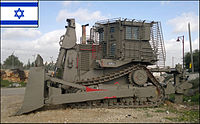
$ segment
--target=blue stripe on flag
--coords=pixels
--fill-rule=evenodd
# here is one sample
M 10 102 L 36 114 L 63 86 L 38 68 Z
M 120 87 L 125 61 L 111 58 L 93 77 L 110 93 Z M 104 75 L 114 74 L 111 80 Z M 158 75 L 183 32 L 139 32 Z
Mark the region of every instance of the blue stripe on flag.
M 1 25 L 38 25 L 38 21 L 36 20 L 29 20 L 31 21 L 26 20 L 22 21 L 17 21 L 7 20 L 5 21 L 1 21 Z
M 0 6 L 3 7 L 38 7 L 38 2 L 0 2 Z

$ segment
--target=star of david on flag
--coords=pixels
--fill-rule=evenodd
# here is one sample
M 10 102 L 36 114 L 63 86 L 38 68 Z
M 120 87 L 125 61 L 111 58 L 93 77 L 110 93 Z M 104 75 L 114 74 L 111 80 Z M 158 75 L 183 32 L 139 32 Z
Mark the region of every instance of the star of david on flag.
M 23 12 L 24 14 L 24 10 L 21 10 L 19 7 L 18 10 L 14 10 L 15 12 L 15 17 L 18 17 L 19 20 L 21 17 L 24 17 Z M 21 13 L 22 14 L 18 15 L 19 11 Z
M 26 1 L 28 2 L 22 1 L 17 1 L 13 2 L 9 1 L 2 1 L 0 2 L 1 10 L 1 21 L 0 23 L 1 27 L 38 27 L 38 1 L 34 0 L 32 1 Z

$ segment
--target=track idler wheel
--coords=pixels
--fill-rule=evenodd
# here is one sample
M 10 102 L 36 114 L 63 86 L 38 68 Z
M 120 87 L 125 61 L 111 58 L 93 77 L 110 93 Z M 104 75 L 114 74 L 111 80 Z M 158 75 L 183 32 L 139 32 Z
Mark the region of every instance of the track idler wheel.
M 129 74 L 129 80 L 131 83 L 135 83 L 137 85 L 142 86 L 147 82 L 148 78 L 147 74 L 145 70 L 139 69 L 141 70 L 138 70 L 134 71 Z

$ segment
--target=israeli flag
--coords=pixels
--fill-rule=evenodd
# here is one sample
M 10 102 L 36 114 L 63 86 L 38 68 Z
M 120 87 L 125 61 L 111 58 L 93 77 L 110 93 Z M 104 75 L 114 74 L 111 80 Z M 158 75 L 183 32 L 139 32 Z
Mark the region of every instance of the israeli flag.
M 38 1 L 26 1 L 28 2 L 22 1 L 17 1 L 13 2 L 9 1 L 2 1 L 0 2 L 1 10 L 1 24 L 0 22 L 1 27 L 38 27 Z

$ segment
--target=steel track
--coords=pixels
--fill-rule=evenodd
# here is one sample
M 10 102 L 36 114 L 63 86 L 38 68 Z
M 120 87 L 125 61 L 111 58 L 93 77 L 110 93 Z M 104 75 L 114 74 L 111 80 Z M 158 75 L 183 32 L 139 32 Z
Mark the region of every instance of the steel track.
M 139 65 L 131 65 L 133 66 L 126 67 L 126 68 L 114 73 L 112 73 L 108 75 L 103 76 L 85 80 L 78 81 L 75 83 L 80 84 L 86 86 L 96 85 L 98 84 L 102 84 L 106 82 L 111 81 L 115 79 L 119 78 L 128 74 L 130 83 L 132 83 L 134 82 L 130 80 L 130 76 L 133 71 L 140 69 L 145 70 L 151 83 L 157 88 L 158 96 L 156 100 L 149 100 L 149 98 L 145 98 L 148 100 L 146 101 L 140 101 L 139 98 L 132 96 L 134 97 L 122 98 L 115 98 L 109 99 L 95 100 L 91 101 L 83 102 L 68 104 L 71 108 L 126 108 L 145 107 L 152 107 L 160 105 L 164 100 L 164 89 L 161 85 L 152 74 L 145 66 Z

